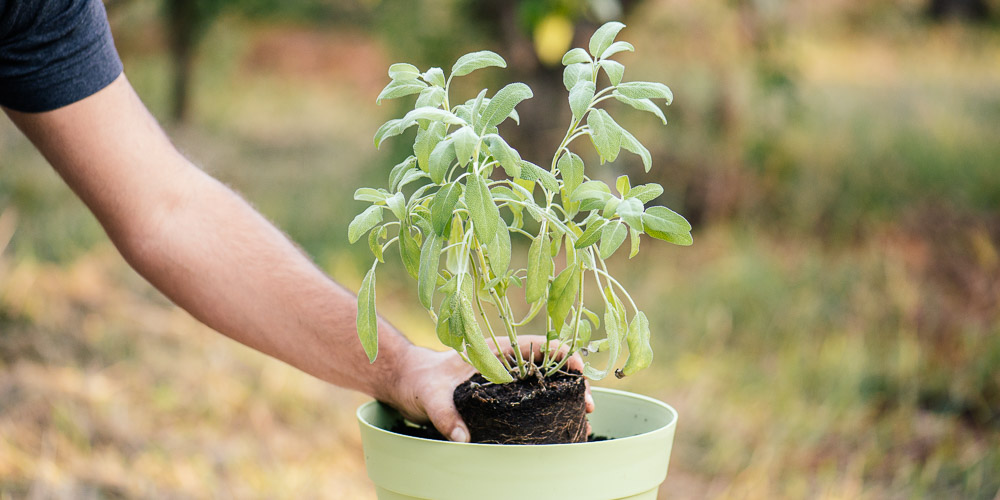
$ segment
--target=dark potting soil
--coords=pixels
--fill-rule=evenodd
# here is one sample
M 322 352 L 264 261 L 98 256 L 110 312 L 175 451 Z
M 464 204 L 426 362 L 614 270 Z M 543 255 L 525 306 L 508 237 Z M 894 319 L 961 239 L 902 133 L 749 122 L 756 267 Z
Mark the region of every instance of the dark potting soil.
M 585 398 L 585 382 L 580 372 L 570 373 L 561 372 L 549 377 L 531 376 L 506 384 L 492 384 L 479 374 L 474 375 L 455 389 L 454 400 L 459 412 L 470 431 L 472 442 L 502 444 L 552 444 L 586 442 L 588 437 Z

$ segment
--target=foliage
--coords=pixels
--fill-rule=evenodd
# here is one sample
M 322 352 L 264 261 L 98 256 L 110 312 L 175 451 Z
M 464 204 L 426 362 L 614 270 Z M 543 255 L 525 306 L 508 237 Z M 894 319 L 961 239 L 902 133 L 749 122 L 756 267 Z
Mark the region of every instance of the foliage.
M 547 351 L 540 367 L 524 360 L 516 349 L 513 361 L 490 351 L 480 326 L 496 345 L 498 331 L 516 345 L 518 330 L 542 313 L 548 337 L 570 350 L 607 351 L 610 359 L 604 370 L 586 364 L 585 375 L 599 380 L 613 370 L 621 354 L 629 353 L 623 367 L 614 372 L 621 378 L 650 365 L 649 322 L 622 285 L 608 273 L 605 262 L 629 239 L 629 257 L 637 255 L 641 234 L 681 245 L 691 245 L 690 223 L 666 206 L 644 206 L 664 190 L 657 184 L 632 185 L 627 175 L 617 178 L 614 194 L 607 183 L 587 175 L 583 159 L 569 148 L 574 140 L 588 135 L 602 162 L 615 160 L 623 149 L 639 155 L 647 172 L 652 165 L 649 151 L 597 104 L 614 99 L 667 121 L 654 99 L 672 102 L 672 91 L 660 82 L 623 82 L 624 66 L 610 57 L 634 49 L 630 43 L 614 39 L 625 25 L 611 21 L 595 31 L 587 50 L 575 47 L 564 55 L 564 81 L 573 118 L 547 169 L 526 160 L 500 136 L 498 126 L 508 119 L 519 120 L 515 107 L 533 94 L 524 83 L 511 83 L 487 99 L 487 89 L 462 104 L 453 105 L 449 91 L 453 79 L 487 67 L 507 67 L 503 57 L 486 50 L 460 56 L 447 78 L 440 67 L 424 71 L 404 62 L 389 67 L 390 81 L 376 102 L 418 94 L 415 107 L 401 118 L 389 120 L 375 134 L 375 146 L 417 125 L 412 154 L 390 171 L 388 189 L 360 188 L 354 199 L 371 203 L 349 225 L 348 238 L 353 243 L 365 236 L 376 259 L 364 279 L 359 296 L 358 333 L 371 362 L 378 356 L 374 275 L 388 248 L 396 242 L 405 270 L 417 280 L 419 301 L 435 322 L 440 342 L 457 351 L 490 381 L 504 383 L 537 370 L 547 376 L 560 369 L 569 357 L 558 358 Z M 511 234 L 530 238 L 526 268 L 511 268 Z M 604 340 L 591 340 L 603 323 L 584 294 L 590 277 L 603 306 Z M 514 288 L 522 288 L 529 311 L 522 319 L 516 316 L 509 300 Z M 605 74 L 609 85 L 597 91 L 598 75 Z M 501 318 L 499 326 L 490 322 L 489 307 Z M 556 266 L 563 248 L 564 266 Z

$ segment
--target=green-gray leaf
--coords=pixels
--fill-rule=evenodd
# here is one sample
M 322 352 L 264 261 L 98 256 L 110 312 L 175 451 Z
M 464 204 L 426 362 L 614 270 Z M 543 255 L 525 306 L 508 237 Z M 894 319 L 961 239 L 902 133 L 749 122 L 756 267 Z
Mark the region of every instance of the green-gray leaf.
M 406 213 L 405 204 L 405 197 L 402 193 L 398 192 L 386 199 L 386 203 L 397 219 L 401 221 L 405 218 Z
M 636 109 L 654 114 L 659 118 L 664 125 L 666 125 L 667 121 L 661 108 L 655 104 L 652 100 L 647 98 L 639 99 L 634 99 L 626 96 L 617 91 L 612 94 L 615 98 L 615 99 Z
M 520 179 L 531 181 L 537 181 L 541 183 L 544 188 L 551 192 L 558 192 L 559 188 L 558 181 L 552 173 L 530 162 L 522 160 L 521 164 Z
M 508 145 L 502 137 L 496 134 L 491 134 L 484 137 L 489 149 L 490 153 L 500 164 L 508 175 L 513 178 L 519 178 L 521 174 L 521 158 L 518 152 Z
M 463 293 L 460 298 L 461 315 L 465 330 L 465 338 L 469 359 L 473 366 L 489 381 L 498 384 L 513 382 L 513 378 L 486 343 L 475 317 L 470 299 Z
M 503 58 L 494 52 L 484 50 L 463 55 L 456 62 L 453 66 L 451 73 L 452 78 L 466 75 L 476 70 L 488 67 L 495 67 L 506 68 L 507 64 Z
M 502 221 L 497 207 L 483 178 L 476 174 L 472 174 L 468 176 L 465 194 L 465 202 L 470 214 L 476 236 L 482 244 L 489 244 L 496 236 L 497 230 Z
M 404 81 L 417 79 L 420 75 L 419 69 L 411 64 L 405 63 L 397 63 L 391 65 L 388 70 L 388 74 L 391 79 Z
M 377 318 L 375 306 L 375 272 L 378 260 L 376 261 L 368 272 L 363 280 L 358 296 L 358 311 L 356 321 L 356 325 L 359 338 L 371 364 L 375 361 L 378 351 L 378 335 Z
M 578 155 L 568 152 L 561 156 L 557 163 L 557 167 L 563 180 L 564 196 L 571 199 L 574 192 L 582 183 L 584 174 L 584 164 L 582 159 Z
M 430 172 L 429 161 L 430 155 L 434 148 L 444 137 L 447 129 L 447 124 L 440 122 L 431 122 L 427 128 L 422 128 L 418 129 L 415 139 L 413 150 L 417 160 L 419 168 L 425 172 Z
M 474 155 L 479 141 L 479 137 L 470 126 L 464 126 L 452 134 L 455 146 L 456 157 L 460 165 L 464 167 Z
M 596 58 L 602 55 L 611 46 L 617 34 L 626 26 L 619 22 L 611 21 L 603 25 L 595 31 L 589 42 L 589 51 L 592 56 Z
M 550 287 L 547 305 L 547 312 L 549 317 L 555 325 L 562 325 L 566 319 L 579 291 L 580 279 L 580 273 L 579 266 L 575 265 L 566 268 L 556 276 Z
M 620 203 L 617 208 L 617 213 L 630 227 L 641 231 L 643 229 L 642 216 L 644 211 L 642 202 L 635 198 L 627 198 Z
M 646 172 L 649 172 L 651 168 L 651 154 L 634 136 L 625 129 L 621 129 L 621 147 L 629 151 L 639 155 L 643 162 L 644 168 Z
M 407 271 L 414 279 L 418 279 L 419 275 L 420 259 L 421 250 L 419 244 L 410 233 L 409 228 L 404 226 L 400 228 L 399 237 L 399 247 L 401 259 Z
M 417 107 L 439 107 L 443 104 L 446 94 L 443 88 L 436 86 L 432 86 L 426 88 L 420 92 L 415 105 Z
M 574 120 L 580 120 L 594 99 L 596 88 L 594 82 L 587 80 L 581 80 L 569 91 L 569 101 Z
M 622 64 L 612 60 L 601 60 L 600 65 L 608 76 L 610 83 L 614 86 L 620 84 L 623 78 L 624 72 L 624 67 Z
M 377 225 L 383 221 L 382 207 L 377 205 L 372 205 L 356 216 L 349 225 L 348 231 L 349 241 L 352 245 L 362 236 Z
M 615 220 L 604 226 L 602 230 L 600 249 L 600 257 L 607 260 L 620 246 L 628 235 L 627 227 L 619 220 Z
M 442 88 L 446 86 L 446 83 L 443 71 L 440 67 L 432 67 L 426 72 L 421 75 L 421 78 L 428 83 Z
M 379 148 L 381 143 L 386 139 L 401 134 L 405 129 L 402 119 L 392 119 L 383 124 L 377 130 L 374 137 L 374 143 L 377 149 Z
M 608 220 L 601 218 L 597 218 L 591 222 L 583 233 L 576 241 L 573 246 L 577 249 L 580 249 L 596 243 L 601 236 L 601 230 Z
M 602 207 L 606 201 L 612 197 L 610 187 L 602 181 L 592 180 L 583 183 L 575 189 L 571 197 L 572 201 L 582 201 L 590 199 L 595 199 L 601 202 Z
M 358 201 L 363 201 L 376 203 L 379 202 L 384 202 L 388 195 L 386 191 L 382 190 L 378 190 L 371 188 L 358 188 L 354 194 L 354 199 Z
M 663 188 L 658 184 L 654 183 L 645 184 L 636 186 L 631 189 L 627 197 L 631 198 L 635 198 L 639 200 L 644 204 L 651 201 L 663 193 Z
M 627 175 L 620 175 L 616 180 L 616 189 L 621 197 L 626 197 L 631 187 L 629 179 Z
M 505 224 L 502 219 L 495 236 L 491 242 L 487 244 L 487 253 L 490 268 L 493 272 L 494 276 L 500 277 L 504 275 L 509 267 L 511 256 L 511 243 L 510 234 Z
M 563 73 L 563 82 L 567 91 L 571 90 L 580 80 L 593 80 L 593 67 L 591 63 L 587 62 L 588 63 L 576 63 L 566 66 Z
M 384 262 L 382 247 L 380 240 L 385 238 L 386 230 L 385 226 L 381 226 L 378 230 L 373 230 L 369 232 L 368 241 L 370 250 L 376 258 L 378 262 Z
M 461 186 L 457 184 L 445 184 L 435 194 L 431 203 L 431 217 L 432 227 L 435 233 L 440 236 L 446 236 L 448 227 L 454 212 L 455 207 L 461 195 Z
M 438 309 L 436 331 L 438 337 L 442 344 L 458 351 L 462 351 L 464 336 L 464 326 L 461 325 L 461 314 L 453 309 L 454 299 L 452 293 L 444 297 Z
M 526 302 L 530 304 L 535 302 L 542 298 L 548 285 L 548 278 L 552 274 L 553 264 L 550 254 L 550 242 L 546 231 L 534 238 L 529 248 L 527 271 L 526 296 Z
M 407 159 L 393 167 L 389 176 L 390 186 L 390 190 L 397 191 L 401 181 L 410 170 L 415 170 L 417 158 L 413 156 L 407 157 Z
M 623 378 L 649 366 L 653 358 L 653 353 L 650 343 L 650 333 L 648 320 L 643 312 L 638 312 L 628 327 L 627 342 L 629 353 L 628 357 L 624 366 L 615 372 L 618 378 Z
M 626 51 L 634 52 L 634 46 L 628 42 L 622 41 L 616 41 L 611 44 L 606 50 L 604 50 L 600 56 L 601 59 L 606 59 L 616 54 L 621 52 Z
M 427 84 L 419 80 L 415 80 L 401 81 L 393 80 L 384 88 L 376 99 L 378 105 L 383 99 L 393 99 L 418 93 L 428 86 Z
M 404 127 L 408 127 L 420 120 L 427 120 L 431 122 L 441 122 L 452 125 L 464 125 L 465 121 L 449 111 L 435 107 L 427 106 L 423 106 L 410 111 L 403 117 Z
M 614 161 L 618 156 L 620 151 L 622 138 L 622 129 L 610 116 L 607 112 L 602 109 L 594 109 L 587 116 L 587 122 L 590 129 L 590 133 L 592 141 L 601 158 L 602 162 L 607 161 Z
M 439 184 L 443 183 L 448 170 L 452 166 L 452 161 L 456 159 L 456 153 L 454 141 L 451 137 L 446 137 L 436 144 L 429 156 L 428 161 L 429 172 L 432 182 Z
M 564 66 L 576 63 L 584 63 L 591 62 L 591 58 L 583 48 L 573 48 L 565 53 L 561 61 Z
M 425 241 L 420 254 L 420 261 L 418 271 L 418 297 L 421 303 L 426 309 L 433 309 L 433 295 L 437 285 L 440 257 L 443 240 L 439 237 L 434 235 L 428 235 Z
M 629 259 L 633 258 L 638 253 L 640 245 L 640 236 L 642 233 L 642 228 L 640 227 L 639 229 L 631 228 L 629 229 L 630 239 L 630 248 Z
M 638 81 L 636 82 L 626 82 L 622 83 L 617 86 L 617 91 L 627 97 L 635 99 L 654 98 L 661 98 L 666 100 L 667 106 L 672 102 L 673 96 L 672 92 L 666 85 L 656 82 L 644 82 Z
M 646 233 L 655 238 L 684 246 L 692 244 L 693 240 L 690 234 L 691 225 L 682 216 L 665 207 L 660 206 L 648 207 L 643 216 L 644 228 Z
M 491 99 L 483 112 L 479 126 L 479 132 L 487 128 L 498 125 L 511 114 L 517 104 L 526 99 L 531 98 L 533 94 L 530 88 L 523 83 L 518 82 L 507 85 L 503 88 Z

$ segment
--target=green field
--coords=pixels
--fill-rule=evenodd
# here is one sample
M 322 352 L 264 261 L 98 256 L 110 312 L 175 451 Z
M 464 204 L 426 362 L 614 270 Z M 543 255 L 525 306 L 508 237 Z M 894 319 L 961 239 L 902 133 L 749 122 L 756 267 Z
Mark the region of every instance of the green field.
M 655 168 L 648 178 L 666 186 L 662 201 L 693 219 L 695 245 L 684 249 L 645 238 L 640 256 L 612 262 L 653 324 L 654 367 L 624 380 L 599 384 L 653 395 L 675 406 L 681 415 L 664 498 L 1000 499 L 1000 106 L 1000 31 L 994 25 L 930 24 L 909 4 L 799 6 L 760 20 L 769 39 L 763 45 L 747 42 L 745 19 L 727 2 L 645 1 L 624 20 L 635 47 L 626 78 L 665 81 L 676 94 L 666 130 L 632 113 L 622 120 L 653 151 Z M 352 412 L 364 397 L 329 386 L 213 333 L 176 308 L 127 268 L 84 207 L 5 118 L 0 128 L 0 498 L 264 497 L 372 498 Z M 199 58 L 193 121 L 167 130 L 187 156 L 238 191 L 293 238 L 335 279 L 356 290 L 370 258 L 365 247 L 346 245 L 346 225 L 364 204 L 350 200 L 355 186 L 376 184 L 396 160 L 392 146 L 375 151 L 370 137 L 395 108 L 373 104 L 388 65 L 407 50 L 375 30 L 224 17 L 209 31 Z M 156 12 L 140 5 L 113 18 L 129 78 L 155 114 L 165 117 L 168 62 L 156 41 L 138 43 Z M 380 312 L 397 324 L 415 325 L 408 335 L 428 346 L 435 338 L 410 282 L 380 282 Z M 622 158 L 606 175 L 645 176 L 633 158 Z

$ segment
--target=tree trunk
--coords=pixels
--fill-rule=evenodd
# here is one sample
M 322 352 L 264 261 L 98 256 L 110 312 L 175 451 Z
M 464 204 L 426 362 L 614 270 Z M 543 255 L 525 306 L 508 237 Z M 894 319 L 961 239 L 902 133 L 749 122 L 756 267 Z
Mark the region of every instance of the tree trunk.
M 170 118 L 176 123 L 183 123 L 190 117 L 190 92 L 193 69 L 194 50 L 197 42 L 199 21 L 198 14 L 197 0 L 168 0 L 165 5 L 169 48 L 174 70 L 171 94 L 172 98 Z

